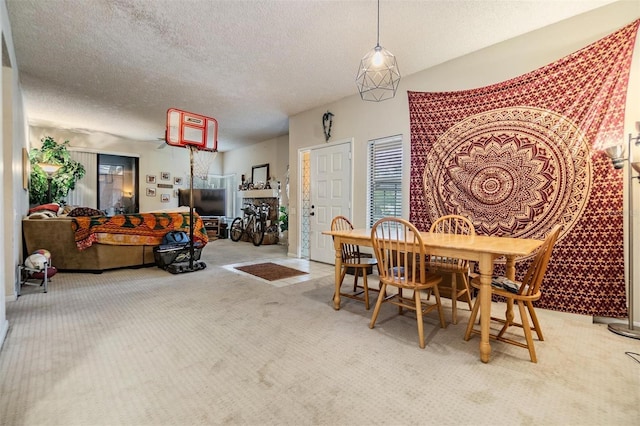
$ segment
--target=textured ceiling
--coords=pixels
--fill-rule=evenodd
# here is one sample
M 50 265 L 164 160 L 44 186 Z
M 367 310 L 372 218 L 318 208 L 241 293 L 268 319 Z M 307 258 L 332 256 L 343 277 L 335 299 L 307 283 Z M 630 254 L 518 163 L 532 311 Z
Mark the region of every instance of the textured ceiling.
M 219 150 L 224 151 L 288 134 L 288 116 L 356 94 L 355 76 L 360 58 L 376 44 L 376 0 L 279 0 L 6 0 L 26 110 L 31 124 L 108 133 L 135 140 L 156 140 L 164 135 L 166 110 L 173 107 L 216 118 L 219 123 Z M 403 77 L 468 53 L 607 4 L 610 0 L 462 1 L 458 0 L 382 0 L 380 6 L 380 44 L 395 54 Z

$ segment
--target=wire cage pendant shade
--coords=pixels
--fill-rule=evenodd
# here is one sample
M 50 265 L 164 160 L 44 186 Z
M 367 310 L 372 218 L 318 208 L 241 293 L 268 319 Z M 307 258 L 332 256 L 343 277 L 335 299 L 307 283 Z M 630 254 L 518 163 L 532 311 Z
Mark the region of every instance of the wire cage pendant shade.
M 361 59 L 356 79 L 358 90 L 363 100 L 377 102 L 389 99 L 395 96 L 401 77 L 396 59 L 394 55 L 379 44 L 379 0 L 378 1 L 378 19 L 377 42 L 376 46 Z

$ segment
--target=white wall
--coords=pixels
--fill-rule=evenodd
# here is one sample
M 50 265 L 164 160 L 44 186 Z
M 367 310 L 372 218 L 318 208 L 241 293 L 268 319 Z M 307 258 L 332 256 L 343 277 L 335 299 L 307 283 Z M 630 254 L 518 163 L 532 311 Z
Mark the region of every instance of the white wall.
M 223 174 L 228 175 L 235 174 L 237 183 L 241 184 L 241 175 L 244 174 L 246 180 L 251 180 L 252 166 L 268 163 L 269 165 L 271 178 L 282 183 L 282 193 L 281 204 L 287 205 L 287 201 L 284 187 L 288 163 L 289 165 L 289 140 L 288 136 L 280 137 L 242 148 L 230 151 L 224 153 L 224 165 Z M 241 200 L 237 200 L 236 205 L 237 210 L 236 215 L 240 214 L 239 209 L 242 207 Z
M 99 132 L 76 132 L 69 130 L 30 126 L 30 141 L 31 147 L 40 147 L 42 137 L 51 136 L 59 143 L 69 140 L 70 149 L 106 154 L 138 156 L 139 160 L 140 192 L 139 196 L 140 212 L 178 207 L 178 199 L 173 196 L 173 189 L 165 189 L 157 188 L 157 183 L 168 183 L 173 184 L 173 177 L 183 177 L 183 184 L 174 188 L 188 188 L 190 176 L 190 157 L 188 149 L 170 146 L 160 141 L 142 141 L 130 140 Z M 222 174 L 222 155 L 217 155 L 209 168 L 209 174 Z M 160 172 L 169 172 L 172 180 L 165 182 L 160 180 Z M 156 184 L 146 184 L 145 175 L 156 175 Z M 156 197 L 151 197 L 146 196 L 146 187 L 156 188 Z M 160 193 L 170 193 L 170 203 L 162 203 Z M 162 150 L 157 148 L 163 146 Z M 26 214 L 26 209 L 22 214 Z
M 18 80 L 18 73 L 11 33 L 5 2 L 0 2 L 0 30 L 6 45 L 8 60 L 1 68 L 2 96 L 0 122 L 2 129 L 2 150 L 0 150 L 0 174 L 4 182 L 0 187 L 0 199 L 5 200 L 0 209 L 0 223 L 4 232 L 3 242 L 0 246 L 0 279 L 3 283 L 0 287 L 0 346 L 4 341 L 9 325 L 6 315 L 6 302 L 15 300 L 14 284 L 16 279 L 16 269 L 21 257 L 21 244 L 20 211 L 28 205 L 28 199 L 26 191 L 22 188 L 22 149 L 27 147 L 27 128 L 26 119 L 23 108 L 23 100 Z
M 403 78 L 395 98 L 381 103 L 361 102 L 354 83 L 354 95 L 336 102 L 304 112 L 290 118 L 289 137 L 289 158 L 291 173 L 290 205 L 298 206 L 299 189 L 297 184 L 298 154 L 299 149 L 324 143 L 321 120 L 323 114 L 328 110 L 335 114 L 333 122 L 332 141 L 354 138 L 354 154 L 353 222 L 356 227 L 366 227 L 366 146 L 368 140 L 393 135 L 402 134 L 408 150 L 410 139 L 410 129 L 407 91 L 447 91 L 471 89 L 498 83 L 534 70 L 570 54 L 640 18 L 640 2 L 636 1 L 618 2 L 528 34 L 504 42 Z M 636 42 L 630 79 L 625 124 L 626 133 L 635 133 L 634 123 L 640 119 L 640 43 Z M 296 213 L 300 210 L 290 212 L 289 253 L 297 253 L 299 244 L 298 226 L 300 219 Z M 640 243 L 640 223 L 635 222 L 636 243 Z M 634 200 L 640 200 L 640 185 L 635 185 Z M 409 169 L 407 165 L 404 181 L 407 187 L 409 180 Z M 408 190 L 404 202 L 405 211 L 408 218 Z M 640 253 L 640 244 L 635 244 L 635 253 Z M 640 297 L 634 301 L 636 307 L 640 308 Z M 640 285 L 639 274 L 635 274 L 635 282 Z M 640 318 L 640 309 L 636 309 L 635 316 Z M 443 40 L 430 40 L 424 42 L 435 43 Z M 399 65 L 402 70 L 402 58 L 398 58 Z M 360 58 L 353 58 L 355 65 Z M 634 294 L 640 296 L 639 288 Z M 640 158 L 639 151 L 634 158 Z

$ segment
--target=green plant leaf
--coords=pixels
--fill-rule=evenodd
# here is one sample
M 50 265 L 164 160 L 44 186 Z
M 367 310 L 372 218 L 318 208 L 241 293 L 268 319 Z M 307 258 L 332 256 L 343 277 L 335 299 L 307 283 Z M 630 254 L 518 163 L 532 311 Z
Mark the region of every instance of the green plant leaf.
M 43 204 L 49 201 L 47 199 L 49 184 L 49 180 L 47 175 L 40 167 L 37 163 L 46 163 L 60 165 L 61 167 L 51 178 L 51 202 L 63 203 L 65 198 L 68 194 L 69 190 L 74 189 L 76 181 L 84 176 L 86 171 L 82 164 L 72 159 L 70 153 L 67 148 L 70 141 L 65 141 L 61 144 L 57 143 L 51 136 L 45 136 L 42 140 L 42 145 L 40 149 L 36 148 L 31 149 L 29 153 L 29 157 L 31 165 L 31 171 L 29 183 L 29 199 L 31 205 Z
M 279 219 L 279 223 L 281 232 L 287 231 L 288 229 L 288 216 L 287 207 L 285 206 L 280 206 L 279 209 L 280 214 Z

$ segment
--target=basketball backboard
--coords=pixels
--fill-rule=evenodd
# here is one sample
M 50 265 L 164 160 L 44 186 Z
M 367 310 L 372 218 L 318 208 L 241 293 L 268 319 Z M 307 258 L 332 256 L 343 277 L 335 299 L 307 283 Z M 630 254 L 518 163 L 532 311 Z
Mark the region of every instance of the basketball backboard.
M 173 108 L 170 108 L 167 112 L 167 118 L 166 141 L 169 145 L 181 147 L 194 146 L 201 150 L 213 151 L 217 151 L 217 144 L 218 122 L 213 118 L 207 117 Z

